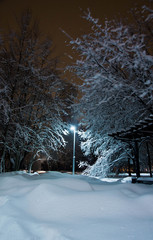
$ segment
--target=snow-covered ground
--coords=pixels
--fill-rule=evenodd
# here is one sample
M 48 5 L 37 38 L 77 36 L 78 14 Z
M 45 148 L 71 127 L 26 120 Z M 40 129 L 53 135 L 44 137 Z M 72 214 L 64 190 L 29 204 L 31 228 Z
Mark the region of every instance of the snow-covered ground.
M 153 185 L 135 184 L 130 183 L 129 178 L 125 181 L 120 180 L 112 182 L 101 181 L 97 179 L 81 176 L 73 176 L 56 172 L 51 172 L 39 175 L 20 174 L 21 173 L 8 173 L 0 175 L 0 239 L 3 240 L 124 240 L 153 240 Z

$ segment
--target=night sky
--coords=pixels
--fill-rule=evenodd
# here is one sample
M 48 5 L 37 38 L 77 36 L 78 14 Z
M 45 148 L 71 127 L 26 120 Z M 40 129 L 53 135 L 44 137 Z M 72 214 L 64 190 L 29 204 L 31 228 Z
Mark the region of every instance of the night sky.
M 60 28 L 65 30 L 69 34 L 73 37 L 77 37 L 81 35 L 87 31 L 88 26 L 85 20 L 82 19 L 83 12 L 89 8 L 93 16 L 102 20 L 106 17 L 110 19 L 117 15 L 122 17 L 127 15 L 128 10 L 133 7 L 137 4 L 141 4 L 145 1 L 141 0 L 79 0 L 25 0 L 27 1 L 19 0 L 0 0 L 0 29 L 5 31 L 8 25 L 13 26 L 14 22 L 14 17 L 19 16 L 24 9 L 29 8 L 31 9 L 35 17 L 39 19 L 41 30 L 45 33 L 51 36 L 53 40 L 55 48 L 55 54 L 61 57 L 61 61 L 66 61 L 67 57 L 64 57 L 65 52 L 68 52 L 65 41 L 67 40 L 67 37 L 61 32 Z

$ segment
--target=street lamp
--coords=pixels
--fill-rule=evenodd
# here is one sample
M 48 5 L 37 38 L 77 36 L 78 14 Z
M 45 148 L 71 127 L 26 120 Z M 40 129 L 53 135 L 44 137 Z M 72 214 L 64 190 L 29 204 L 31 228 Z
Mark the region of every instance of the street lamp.
M 74 125 L 72 125 L 70 129 L 71 129 L 71 132 L 72 130 L 74 134 L 73 143 L 73 160 L 72 173 L 74 176 L 75 172 L 75 137 L 76 129 Z

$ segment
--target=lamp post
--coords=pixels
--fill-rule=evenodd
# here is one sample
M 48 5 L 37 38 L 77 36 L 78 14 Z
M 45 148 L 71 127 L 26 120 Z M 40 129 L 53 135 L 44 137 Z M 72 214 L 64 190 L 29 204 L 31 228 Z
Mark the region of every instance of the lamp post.
M 76 130 L 75 126 L 71 126 L 70 130 L 71 128 L 71 132 L 72 130 L 74 134 L 73 143 L 73 160 L 72 173 L 74 176 L 75 172 L 75 138 Z

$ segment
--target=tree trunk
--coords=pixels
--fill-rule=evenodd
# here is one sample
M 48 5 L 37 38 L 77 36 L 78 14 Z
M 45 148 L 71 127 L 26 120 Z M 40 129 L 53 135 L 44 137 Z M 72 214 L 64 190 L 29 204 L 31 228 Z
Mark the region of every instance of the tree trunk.
M 4 147 L 1 159 L 1 170 L 0 168 L 1 173 L 4 172 L 5 172 L 5 160 L 6 150 L 6 146 L 4 146 Z
M 34 160 L 35 159 L 31 158 L 28 165 L 28 173 L 31 173 L 33 162 L 34 164 Z
M 31 173 L 32 165 L 32 164 L 31 162 L 28 166 L 28 173 Z

